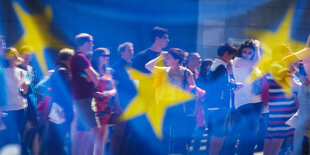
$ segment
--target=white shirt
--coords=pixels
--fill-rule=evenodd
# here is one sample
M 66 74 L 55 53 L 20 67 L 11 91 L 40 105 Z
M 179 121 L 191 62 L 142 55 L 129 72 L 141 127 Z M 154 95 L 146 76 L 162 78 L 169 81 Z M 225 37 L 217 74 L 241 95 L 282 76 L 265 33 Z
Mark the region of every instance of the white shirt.
M 238 67 L 236 67 L 237 62 L 244 60 L 241 58 L 237 58 L 233 61 L 232 66 L 233 72 L 235 80 L 235 82 L 244 84 L 244 86 L 239 89 L 235 91 L 235 107 L 236 109 L 243 105 L 247 104 L 248 103 L 254 103 L 261 102 L 261 95 L 256 95 L 252 93 L 252 83 L 247 83 L 246 81 L 248 77 L 252 71 L 252 68 Z
M 23 81 L 24 81 L 25 77 L 27 73 L 23 70 L 19 68 L 15 67 L 16 68 L 5 68 L 3 69 L 5 84 L 6 93 L 7 103 L 2 109 L 5 111 L 20 110 L 25 108 L 28 106 L 27 101 L 20 93 L 19 91 L 20 89 L 19 83 Z

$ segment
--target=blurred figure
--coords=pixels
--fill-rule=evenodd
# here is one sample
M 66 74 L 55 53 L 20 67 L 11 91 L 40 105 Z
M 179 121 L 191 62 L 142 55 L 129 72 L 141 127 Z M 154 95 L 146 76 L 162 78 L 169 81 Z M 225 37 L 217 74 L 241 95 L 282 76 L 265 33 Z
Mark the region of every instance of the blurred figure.
M 208 116 L 211 127 L 210 134 L 209 155 L 216 155 L 220 154 L 221 149 L 225 139 L 225 135 L 226 127 L 228 116 L 230 109 L 229 110 L 231 99 L 231 95 L 230 91 L 231 89 L 228 71 L 227 70 L 227 65 L 230 61 L 235 55 L 237 51 L 235 47 L 227 43 L 219 47 L 217 51 L 218 56 L 212 64 L 209 75 L 209 79 L 210 81 L 206 93 L 208 112 Z
M 76 49 L 76 53 L 72 57 L 70 66 L 72 75 L 72 91 L 74 102 L 76 109 L 77 126 L 77 130 L 74 137 L 73 143 L 72 154 L 84 154 L 86 155 L 93 154 L 94 145 L 95 141 L 95 136 L 98 130 L 97 123 L 95 119 L 95 112 L 92 110 L 91 105 L 93 98 L 93 94 L 98 81 L 99 74 L 94 70 L 89 60 L 85 56 L 88 52 L 92 51 L 93 46 L 93 38 L 90 34 L 82 33 L 75 36 Z
M 136 69 L 141 72 L 149 74 L 151 72 L 145 68 L 145 64 L 151 60 L 159 56 L 162 51 L 163 48 L 167 47 L 167 46 L 169 42 L 168 30 L 164 28 L 160 27 L 154 27 L 151 33 L 150 38 L 150 39 L 152 43 L 151 47 L 140 52 L 133 58 L 132 63 L 132 67 Z M 135 128 L 135 132 L 131 133 L 132 134 L 131 136 L 135 137 L 135 145 L 131 147 L 136 150 L 136 154 L 147 154 L 151 155 L 152 154 L 157 155 L 159 150 L 156 149 L 157 145 L 152 143 L 145 143 L 145 140 L 154 141 L 159 144 L 157 137 L 147 138 L 144 135 L 148 133 L 152 130 L 152 127 L 144 120 L 148 119 L 144 116 L 141 117 L 139 117 L 132 121 L 133 126 L 139 126 L 139 129 Z M 150 87 L 146 87 L 144 91 L 149 92 L 155 91 Z M 139 85 L 143 85 L 150 81 L 147 81 L 141 80 L 139 84 Z
M 92 105 L 94 112 L 95 110 L 96 118 L 99 128 L 99 130 L 96 135 L 96 139 L 94 153 L 99 155 L 103 155 L 105 151 L 106 140 L 108 133 L 108 124 L 110 120 L 114 103 L 113 102 L 113 98 L 116 94 L 116 91 L 112 77 L 112 69 L 108 67 L 109 65 L 110 52 L 108 49 L 104 48 L 99 48 L 95 49 L 91 58 L 91 63 L 93 67 L 99 74 L 101 76 L 98 82 L 94 95 L 95 99 Z
M 197 79 L 196 80 L 196 84 L 198 87 L 204 89 L 202 90 L 206 90 L 206 87 L 209 81 L 209 77 L 208 75 L 211 68 L 211 66 L 213 62 L 213 60 L 211 59 L 204 59 L 201 63 L 200 69 L 199 71 L 199 75 Z
M 119 111 L 121 114 L 127 106 L 137 93 L 137 91 L 133 82 L 130 78 L 128 72 L 127 67 L 131 67 L 131 60 L 133 56 L 134 52 L 133 44 L 129 42 L 124 43 L 119 45 L 118 50 L 119 55 L 120 53 L 120 59 L 113 67 L 114 70 L 113 75 L 115 82 L 117 90 L 117 98 L 119 102 L 120 107 Z M 131 123 L 133 121 L 129 120 L 124 122 L 118 122 L 115 126 L 111 143 L 111 154 L 116 155 L 137 154 L 138 150 L 134 149 L 137 144 L 135 136 L 131 136 L 136 134 Z
M 207 86 L 209 82 L 209 75 L 208 75 L 211 68 L 213 61 L 212 59 L 204 59 L 201 64 L 199 72 L 199 76 L 198 77 L 195 81 L 196 85 L 203 90 L 207 90 Z M 207 122 L 207 118 L 204 116 L 207 116 L 207 110 L 208 112 L 206 105 L 206 101 L 207 101 L 206 97 L 202 97 L 204 98 L 201 98 L 197 107 L 202 107 L 202 110 L 201 108 L 197 108 L 197 110 L 199 110 L 197 114 L 197 125 L 198 127 L 203 126 L 205 126 Z M 200 118 L 203 117 L 203 119 L 202 121 L 198 121 L 202 119 Z M 201 115 L 203 116 L 198 116 Z M 205 92 L 207 93 L 209 92 Z
M 50 76 L 49 82 L 50 86 L 51 103 L 48 118 L 48 122 L 47 127 L 44 147 L 42 151 L 47 151 L 44 153 L 49 155 L 56 154 L 61 155 L 70 153 L 64 151 L 65 141 L 68 140 L 68 148 L 70 152 L 71 136 L 70 138 L 71 132 L 71 124 L 73 120 L 73 103 L 70 84 L 71 81 L 70 76 L 70 67 L 71 59 L 74 54 L 74 50 L 65 48 L 60 50 L 58 54 L 57 59 L 55 64 L 56 66 L 53 73 Z
M 26 94 L 31 80 L 26 78 L 27 73 L 23 70 L 16 66 L 23 60 L 20 58 L 16 49 L 11 47 L 6 50 L 3 68 L 3 72 L 5 83 L 6 98 L 8 102 L 0 107 L 0 111 L 8 114 L 3 119 L 3 123 L 5 124 L 6 128 L 4 137 L 3 137 L 5 144 L 14 144 L 18 143 L 23 145 L 23 140 L 22 142 L 24 127 L 25 129 L 26 117 L 27 101 L 22 95 Z
M 187 63 L 186 68 L 187 68 L 194 74 L 194 78 L 197 79 L 199 75 L 199 73 L 197 69 L 199 66 L 200 68 L 201 62 L 201 58 L 199 54 L 200 53 L 189 53 L 187 57 Z
M 24 70 L 27 74 L 26 76 L 30 79 L 31 79 L 31 82 L 28 88 L 27 92 L 24 96 L 27 100 L 28 105 L 27 110 L 27 122 L 25 130 L 25 137 L 23 137 L 26 146 L 23 146 L 23 151 L 29 150 L 30 152 L 27 153 L 32 154 L 32 149 L 34 144 L 34 138 L 37 132 L 37 128 L 39 124 L 38 116 L 36 107 L 37 103 L 35 88 L 35 80 L 36 76 L 32 66 L 29 64 L 32 58 L 32 54 L 33 50 L 30 46 L 22 46 L 22 47 L 19 52 L 19 53 L 21 57 L 24 61 L 20 64 L 19 63 L 18 67 Z
M 188 149 L 192 131 L 188 130 L 188 127 L 191 127 L 192 125 L 188 123 L 185 111 L 184 104 L 180 104 L 167 109 L 167 110 L 164 122 L 163 137 L 163 154 L 187 154 Z M 186 90 L 190 90 L 191 87 L 195 87 L 195 83 L 193 74 L 190 70 L 182 66 L 185 56 L 185 52 L 178 48 L 170 48 L 167 53 L 163 53 L 158 57 L 149 62 L 144 66 L 150 71 L 155 72 L 162 71 L 166 72 L 169 78 L 169 82 L 173 85 L 177 86 L 179 88 Z M 161 67 L 155 66 L 162 58 L 167 66 L 168 67 Z M 195 124 L 195 120 L 191 123 Z
M 302 154 L 303 151 L 308 152 L 310 147 L 306 147 L 307 150 L 303 150 L 304 137 L 305 135 L 308 139 L 310 136 L 309 128 L 310 126 L 310 114 L 309 116 L 310 110 L 309 112 L 310 106 L 310 97 L 309 99 L 310 88 L 309 83 L 305 82 L 300 88 L 298 94 L 299 109 L 298 116 L 297 124 L 296 126 L 294 138 L 294 154 L 298 155 Z M 289 64 L 297 60 L 302 60 L 307 77 L 308 81 L 310 81 L 310 36 L 309 34 L 308 39 L 305 48 L 282 59 L 281 61 L 285 64 Z
M 6 48 L 5 39 L 5 37 L 1 35 L 0 36 L 0 97 L 1 95 L 0 102 L 0 107 L 4 106 L 5 104 L 6 106 L 6 97 L 5 84 L 3 71 L 4 67 L 4 56 Z M 3 130 L 6 128 L 2 120 L 2 119 L 4 116 L 4 114 L 2 112 L 1 107 L 0 110 L 0 147 L 1 149 L 4 143 L 4 137 L 3 139 L 4 134 Z
M 241 88 L 235 90 L 235 95 L 234 102 L 235 108 L 240 114 L 240 122 L 239 127 L 240 125 L 239 132 L 240 133 L 239 140 L 239 145 L 238 147 L 240 155 L 248 155 L 253 154 L 256 142 L 257 133 L 259 128 L 259 120 L 262 111 L 263 105 L 261 97 L 261 86 L 260 79 L 252 83 L 249 83 L 246 81 L 250 74 L 252 73 L 255 66 L 260 57 L 260 53 L 259 49 L 260 43 L 256 40 L 246 40 L 241 46 L 238 53 L 237 58 L 233 61 L 232 65 L 232 69 L 236 83 L 242 84 Z

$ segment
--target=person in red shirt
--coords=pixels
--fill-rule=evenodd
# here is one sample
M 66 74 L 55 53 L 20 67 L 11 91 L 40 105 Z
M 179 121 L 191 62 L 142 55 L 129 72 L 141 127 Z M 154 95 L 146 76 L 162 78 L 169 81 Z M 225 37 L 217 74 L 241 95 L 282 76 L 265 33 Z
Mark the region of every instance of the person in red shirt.
M 76 53 L 72 57 L 71 61 L 72 85 L 72 93 L 76 110 L 76 115 L 77 123 L 76 132 L 74 136 L 72 154 L 93 154 L 94 145 L 96 132 L 98 131 L 98 127 L 95 118 L 95 112 L 91 109 L 91 105 L 93 98 L 93 93 L 98 81 L 99 74 L 95 71 L 91 65 L 90 61 L 85 56 L 92 51 L 93 46 L 93 39 L 91 35 L 85 33 L 81 33 L 75 37 L 76 49 Z

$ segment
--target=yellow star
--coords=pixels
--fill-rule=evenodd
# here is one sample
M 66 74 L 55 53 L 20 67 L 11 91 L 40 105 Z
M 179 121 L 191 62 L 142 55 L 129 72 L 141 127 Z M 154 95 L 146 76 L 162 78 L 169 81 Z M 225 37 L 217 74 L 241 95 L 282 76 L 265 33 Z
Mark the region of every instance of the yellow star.
M 18 3 L 14 2 L 13 5 L 15 11 L 16 11 L 18 19 L 19 19 L 22 26 L 24 30 L 24 33 L 17 43 L 14 46 L 19 49 L 24 45 L 27 45 L 33 47 L 35 53 L 39 61 L 41 68 L 45 71 L 47 70 L 47 66 L 44 60 L 44 57 L 43 52 L 45 47 L 52 47 L 58 49 L 65 47 L 69 47 L 57 39 L 53 36 L 51 34 L 49 31 L 49 27 L 51 23 L 52 13 L 51 8 L 47 7 L 43 13 L 39 14 L 33 14 L 31 15 L 24 11 Z
M 259 40 L 261 43 L 263 51 L 262 58 L 258 63 L 255 68 L 256 71 L 259 70 L 261 74 L 257 74 L 258 72 L 252 72 L 249 78 L 249 81 L 252 81 L 269 72 L 273 75 L 275 79 L 285 90 L 285 91 L 289 96 L 291 92 L 288 81 L 288 79 L 283 80 L 283 72 L 278 70 L 283 67 L 288 67 L 288 64 L 283 65 L 279 64 L 281 60 L 288 55 L 274 54 L 277 52 L 284 52 L 280 50 L 276 51 L 271 50 L 280 44 L 287 44 L 293 51 L 297 51 L 304 48 L 305 44 L 301 42 L 290 39 L 291 33 L 291 27 L 293 15 L 293 10 L 291 7 L 287 12 L 282 22 L 276 32 L 266 31 L 268 30 L 254 29 L 247 29 L 245 32 L 246 34 Z M 273 57 L 272 55 L 278 55 Z M 286 69 L 287 72 L 290 69 Z M 282 74 L 280 75 L 277 74 Z
M 193 95 L 169 83 L 169 79 L 165 71 L 156 70 L 153 75 L 147 75 L 133 69 L 129 69 L 131 77 L 135 80 L 139 80 L 138 93 L 136 97 L 132 101 L 126 109 L 121 117 L 122 120 L 126 120 L 131 119 L 142 114 L 146 114 L 147 117 L 155 133 L 158 138 L 162 138 L 162 125 L 164 116 L 167 108 L 181 103 L 182 102 L 192 99 Z

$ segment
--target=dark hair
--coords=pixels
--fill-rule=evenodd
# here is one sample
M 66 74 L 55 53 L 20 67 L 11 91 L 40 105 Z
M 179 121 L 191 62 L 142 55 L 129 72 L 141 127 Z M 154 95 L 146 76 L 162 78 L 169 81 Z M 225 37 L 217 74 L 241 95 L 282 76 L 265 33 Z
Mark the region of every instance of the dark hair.
M 124 52 L 126 48 L 127 47 L 132 46 L 134 45 L 130 42 L 126 42 L 121 44 L 118 46 L 118 53 Z
M 206 70 L 205 66 L 211 66 L 213 62 L 213 60 L 211 59 L 204 59 L 201 64 L 199 74 L 199 76 L 206 80 L 207 80 L 207 76 L 208 70 Z
M 68 58 L 74 55 L 74 50 L 72 49 L 66 48 L 64 48 L 60 50 L 57 56 L 56 64 L 58 64 L 61 62 L 59 61 L 64 61 L 68 60 Z
M 186 56 L 185 52 L 181 49 L 177 48 L 170 48 L 169 50 L 168 48 L 168 52 L 174 59 L 178 59 L 180 61 L 177 63 L 182 64 Z
M 110 50 L 106 48 L 98 48 L 96 49 L 95 49 L 91 57 L 91 64 L 93 68 L 97 71 L 99 71 L 98 65 L 99 63 L 99 58 L 101 57 L 102 53 L 110 53 Z M 102 68 L 106 71 L 107 67 L 108 66 L 103 66 L 106 68 Z
M 151 42 L 154 42 L 156 38 L 157 37 L 161 38 L 166 34 L 168 33 L 168 30 L 164 28 L 156 26 L 157 27 L 154 27 L 151 33 L 151 37 L 150 35 L 151 39 Z
M 193 53 L 188 53 L 187 57 L 186 58 L 186 64 L 188 64 L 190 60 L 191 59 L 196 58 L 198 55 L 200 57 L 199 53 L 195 52 Z
M 81 33 L 75 36 L 75 45 L 76 47 L 81 46 L 86 42 L 89 42 L 93 40 L 93 37 L 89 34 L 85 33 Z
M 237 53 L 237 49 L 232 45 L 228 43 L 225 43 L 219 47 L 217 51 L 217 55 L 220 56 L 222 56 L 226 53 L 224 52 L 228 52 L 229 55 L 233 55 L 231 54 L 235 55 Z
M 254 51 L 255 53 L 256 51 L 255 50 L 255 46 L 253 41 L 255 40 L 251 39 L 250 40 L 246 40 L 243 44 L 242 43 L 238 51 L 237 55 L 238 57 L 242 57 L 242 50 L 246 48 L 248 48 Z

